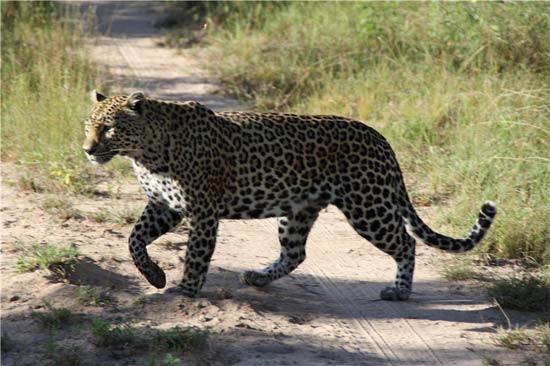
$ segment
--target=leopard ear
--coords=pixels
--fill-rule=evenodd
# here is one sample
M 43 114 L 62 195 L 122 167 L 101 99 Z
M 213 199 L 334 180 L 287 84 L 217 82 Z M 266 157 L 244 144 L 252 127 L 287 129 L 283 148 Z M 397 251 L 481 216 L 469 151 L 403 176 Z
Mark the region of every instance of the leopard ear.
M 108 98 L 107 97 L 101 94 L 94 89 L 91 93 L 90 96 L 92 102 L 95 103 L 101 102 Z
M 127 99 L 126 103 L 129 108 L 138 113 L 141 114 L 143 110 L 143 103 L 146 99 L 144 93 L 140 91 L 138 91 L 130 94 L 127 98 Z

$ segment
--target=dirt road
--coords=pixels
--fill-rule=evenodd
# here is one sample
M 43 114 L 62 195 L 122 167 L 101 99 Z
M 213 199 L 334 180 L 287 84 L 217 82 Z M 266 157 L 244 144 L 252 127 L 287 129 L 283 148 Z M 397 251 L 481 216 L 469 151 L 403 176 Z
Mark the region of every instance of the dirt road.
M 395 271 L 394 261 L 358 236 L 333 206 L 321 214 L 309 237 L 307 259 L 293 274 L 263 289 L 246 287 L 238 282 L 238 273 L 247 269 L 261 269 L 279 255 L 276 220 L 223 221 L 219 230 L 218 243 L 206 285 L 199 299 L 190 299 L 157 290 L 147 284 L 134 267 L 127 249 L 127 238 L 132 226 L 97 222 L 77 217 L 64 221 L 40 208 L 48 196 L 22 192 L 7 184 L 18 174 L 11 168 L 4 165 L 2 189 L 3 234 L 2 239 L 2 327 L 21 345 L 1 358 L 4 365 L 38 365 L 45 352 L 45 336 L 29 315 L 47 297 L 55 304 L 72 307 L 84 316 L 98 315 L 110 320 L 123 320 L 137 327 L 167 328 L 177 325 L 195 325 L 211 332 L 207 354 L 191 361 L 186 359 L 177 364 L 186 365 L 191 362 L 219 365 L 441 365 L 482 366 L 486 359 L 498 358 L 504 366 L 518 363 L 514 355 L 494 346 L 491 339 L 495 324 L 504 320 L 500 312 L 480 294 L 459 285 L 449 285 L 437 272 L 451 256 L 419 244 L 414 292 L 408 302 L 379 301 L 379 291 L 392 281 Z M 217 110 L 239 108 L 237 102 L 214 93 L 218 88 L 200 67 L 200 50 L 179 51 L 158 46 L 158 34 L 152 23 L 162 12 L 161 4 L 125 3 L 97 3 L 99 36 L 91 47 L 94 59 L 109 70 L 111 77 L 106 83 L 111 92 L 141 89 L 151 96 L 169 99 L 197 100 Z M 75 243 L 85 258 L 77 269 L 78 277 L 72 281 L 53 283 L 40 272 L 16 274 L 12 267 L 18 255 L 15 241 Z M 146 204 L 136 182 L 103 183 L 99 189 L 109 193 L 92 199 L 66 198 L 74 208 L 87 212 L 112 213 L 122 210 L 138 210 Z M 58 341 L 81 347 L 83 364 L 122 365 L 142 364 L 143 356 L 105 352 L 91 344 L 89 332 L 72 330 L 55 334 Z M 148 251 L 166 272 L 169 284 L 177 284 L 183 271 L 185 229 L 158 239 Z M 74 298 L 74 288 L 82 283 L 108 291 L 117 305 L 107 309 L 80 305 Z M 465 233 L 471 223 L 464 223 Z

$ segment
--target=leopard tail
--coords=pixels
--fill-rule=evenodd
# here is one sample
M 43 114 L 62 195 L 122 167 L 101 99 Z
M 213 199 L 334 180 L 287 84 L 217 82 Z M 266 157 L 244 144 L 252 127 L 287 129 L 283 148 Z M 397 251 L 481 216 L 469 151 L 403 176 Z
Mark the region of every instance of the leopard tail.
M 482 205 L 475 223 L 470 231 L 465 237 L 458 239 L 452 238 L 438 233 L 434 231 L 419 217 L 408 196 L 403 179 L 400 175 L 397 180 L 400 181 L 398 192 L 399 201 L 403 218 L 409 232 L 429 246 L 455 253 L 469 251 L 481 241 L 489 229 L 494 220 L 496 213 L 496 204 L 488 200 Z

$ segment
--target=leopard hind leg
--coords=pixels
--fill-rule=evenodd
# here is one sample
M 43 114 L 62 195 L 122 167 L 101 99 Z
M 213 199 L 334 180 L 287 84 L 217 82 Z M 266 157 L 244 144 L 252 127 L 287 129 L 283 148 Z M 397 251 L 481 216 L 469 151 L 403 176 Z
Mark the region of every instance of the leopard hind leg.
M 380 294 L 381 299 L 390 301 L 403 300 L 407 300 L 411 294 L 414 269 L 415 265 L 415 250 L 416 244 L 415 239 L 407 233 L 402 217 L 397 209 L 388 204 L 381 204 L 365 209 L 359 205 L 350 205 L 349 201 L 342 200 L 336 204 L 345 215 L 348 221 L 358 234 L 373 244 L 379 249 L 392 256 L 396 262 L 397 266 L 397 271 L 393 285 L 382 290 Z

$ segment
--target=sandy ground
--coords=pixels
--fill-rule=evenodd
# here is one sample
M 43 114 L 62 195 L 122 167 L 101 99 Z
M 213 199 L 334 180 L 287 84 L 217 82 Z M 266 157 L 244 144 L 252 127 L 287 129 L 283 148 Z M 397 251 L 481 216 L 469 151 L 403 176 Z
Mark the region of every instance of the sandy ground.
M 505 321 L 501 312 L 478 291 L 467 285 L 447 283 L 438 273 L 451 257 L 420 244 L 418 248 L 414 293 L 408 302 L 387 302 L 379 300 L 379 291 L 391 282 L 395 272 L 394 261 L 358 236 L 333 206 L 321 214 L 310 235 L 307 259 L 293 274 L 263 289 L 247 287 L 238 282 L 238 273 L 247 269 L 260 269 L 276 258 L 279 250 L 275 220 L 224 220 L 220 227 L 217 247 L 205 287 L 198 298 L 190 299 L 155 289 L 142 279 L 132 262 L 126 245 L 131 225 L 99 223 L 83 218 L 64 220 L 40 208 L 49 195 L 22 191 L 10 183 L 17 180 L 18 172 L 14 165 L 2 164 L 2 263 L 2 330 L 14 340 L 13 349 L 2 354 L 2 365 L 47 365 L 47 335 L 29 315 L 40 308 L 45 297 L 53 304 L 71 308 L 83 321 L 96 316 L 114 322 L 124 321 L 136 327 L 165 329 L 175 326 L 196 326 L 210 331 L 207 349 L 186 356 L 177 364 L 248 365 L 436 365 L 477 366 L 496 358 L 500 365 L 518 365 L 524 356 L 494 345 L 494 328 Z M 94 58 L 106 67 L 111 75 L 107 83 L 111 91 L 145 90 L 148 95 L 169 99 L 197 100 L 217 110 L 239 108 L 238 103 L 217 93 L 218 87 L 200 68 L 200 50 L 175 50 L 158 46 L 159 35 L 152 24 L 162 13 L 161 6 L 144 3 L 102 3 L 97 6 L 99 36 L 91 46 Z M 83 255 L 75 273 L 67 280 L 57 280 L 44 271 L 21 274 L 14 271 L 14 264 L 21 251 L 21 243 L 75 244 Z M 93 198 L 64 197 L 75 209 L 111 215 L 119 210 L 139 210 L 146 205 L 145 198 L 136 182 L 120 180 L 98 184 L 98 194 Z M 83 326 L 59 330 L 52 337 L 61 345 L 79 347 L 83 365 L 146 365 L 146 353 L 105 350 L 92 344 L 90 331 Z M 149 247 L 150 254 L 166 272 L 169 284 L 177 284 L 182 274 L 186 236 L 185 227 L 168 234 Z M 76 301 L 75 288 L 86 284 L 108 293 L 113 302 L 105 307 L 85 306 Z M 430 216 L 429 208 L 419 208 L 420 212 Z M 471 223 L 464 223 L 465 232 Z

